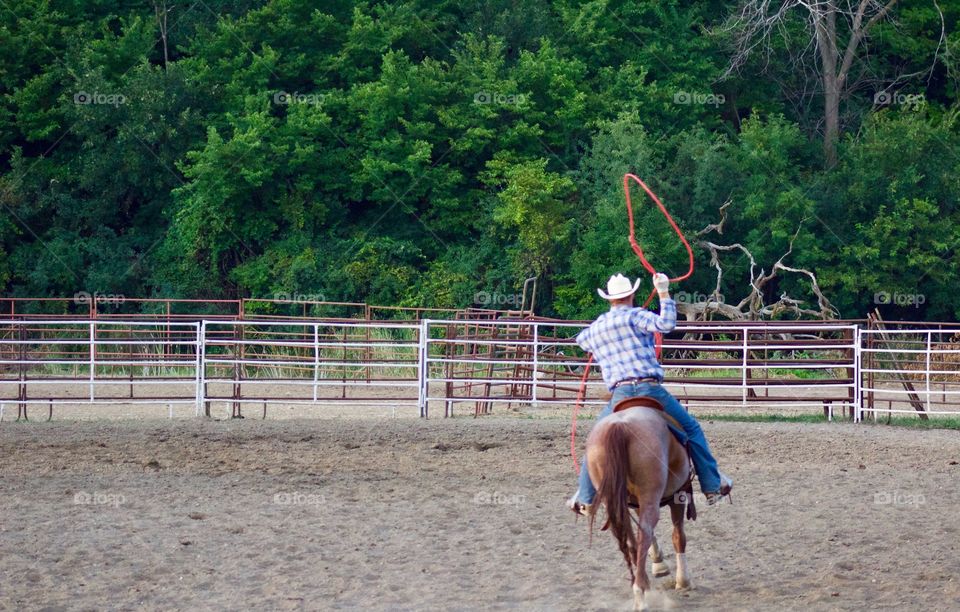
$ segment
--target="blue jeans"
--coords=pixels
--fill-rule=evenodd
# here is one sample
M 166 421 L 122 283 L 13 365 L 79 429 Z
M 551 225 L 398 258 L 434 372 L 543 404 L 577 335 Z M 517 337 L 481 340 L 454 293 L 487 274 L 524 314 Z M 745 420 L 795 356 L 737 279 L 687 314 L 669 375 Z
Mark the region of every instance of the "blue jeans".
M 664 388 L 660 384 L 643 383 L 631 385 L 621 385 L 614 390 L 612 398 L 598 416 L 598 422 L 611 414 L 615 405 L 620 401 L 628 397 L 645 396 L 653 398 L 662 404 L 666 412 L 681 425 L 689 440 L 688 446 L 694 466 L 700 482 L 701 490 L 705 493 L 714 493 L 720 489 L 721 483 L 717 462 L 712 455 L 705 437 L 696 419 Z M 597 492 L 590 478 L 584 457 L 580 469 L 578 498 L 581 503 L 591 504 Z

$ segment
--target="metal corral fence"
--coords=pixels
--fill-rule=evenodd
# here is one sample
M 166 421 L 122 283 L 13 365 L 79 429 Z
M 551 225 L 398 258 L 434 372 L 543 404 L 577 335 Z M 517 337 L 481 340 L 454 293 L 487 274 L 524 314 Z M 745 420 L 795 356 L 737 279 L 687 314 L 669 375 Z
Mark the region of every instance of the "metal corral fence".
M 577 396 L 587 357 L 573 339 L 585 323 L 535 320 L 504 321 L 500 320 L 444 321 L 425 320 L 422 324 L 424 328 L 424 374 L 421 412 L 427 415 L 431 403 L 443 403 L 445 416 L 452 416 L 456 405 L 470 404 L 475 415 L 492 412 L 495 404 L 504 404 L 508 409 L 515 405 L 572 404 Z M 603 404 L 597 392 L 604 388 L 595 366 L 590 367 L 595 370 L 587 382 L 588 395 L 585 404 Z
M 52 415 L 54 405 L 166 405 L 172 417 L 174 405 L 192 405 L 194 414 L 210 416 L 212 407 L 229 407 L 231 416 L 240 417 L 244 406 L 261 406 L 265 417 L 268 405 L 296 406 L 334 404 L 375 405 L 390 409 L 419 406 L 421 348 L 419 323 L 386 321 L 228 321 L 206 320 L 201 322 L 68 320 L 0 321 L 0 418 L 7 405 L 16 405 L 18 418 L 26 418 L 29 405 L 44 404 Z
M 662 362 L 665 369 L 665 386 L 689 408 L 790 410 L 821 409 L 831 418 L 836 409 L 858 416 L 857 369 L 857 325 L 848 323 L 680 323 L 676 331 L 664 338 Z M 490 412 L 495 406 L 569 404 L 576 400 L 586 358 L 573 339 L 585 323 L 538 320 L 520 321 L 425 321 L 426 358 L 425 404 L 442 402 L 446 416 L 452 415 L 456 405 L 470 404 L 477 415 Z M 585 405 L 606 404 L 605 384 L 600 380 L 598 366 L 592 364 Z
M 399 407 L 418 407 L 421 339 L 419 323 L 339 321 L 313 322 L 291 321 L 243 321 L 215 322 L 205 321 L 200 331 L 203 338 L 198 403 L 202 403 L 204 413 L 210 415 L 211 404 L 222 403 L 232 407 L 232 416 L 241 416 L 241 407 L 246 404 L 261 405 L 265 415 L 268 404 L 302 405 L 345 404 L 389 407 L 393 412 Z
M 174 404 L 197 405 L 199 375 L 201 364 L 198 347 L 202 345 L 201 322 L 100 321 L 82 320 L 0 321 L 0 417 L 7 404 L 16 404 L 19 418 L 26 418 L 28 405 L 45 404 L 51 416 L 54 404 L 80 405 L 123 404 L 166 404 L 172 417 Z
M 568 407 L 576 401 L 587 358 L 573 340 L 586 323 L 543 319 L 501 319 L 494 313 L 473 313 L 474 318 L 418 321 L 329 319 L 201 320 L 0 320 L 0 413 L 16 405 L 18 418 L 26 418 L 29 405 L 46 405 L 51 416 L 55 405 L 166 405 L 170 417 L 178 405 L 199 416 L 223 409 L 238 418 L 246 408 L 267 414 L 268 407 L 373 406 L 393 413 L 404 408 L 425 417 L 439 408 L 449 417 L 465 408 L 475 415 L 524 407 Z M 664 384 L 692 411 L 823 411 L 825 415 L 846 414 L 856 420 L 883 412 L 960 416 L 960 326 L 871 322 L 867 326 L 854 322 L 682 323 L 663 340 Z M 599 406 L 606 402 L 607 391 L 594 364 L 587 379 L 586 405 Z
M 859 405 L 857 386 L 857 325 L 848 323 L 790 322 L 752 322 L 735 324 L 707 323 L 681 325 L 663 340 L 663 362 L 666 372 L 665 384 L 688 408 L 755 409 L 762 411 L 799 411 L 821 409 L 831 420 L 836 409 L 855 418 Z
M 960 415 L 960 326 L 938 323 L 912 323 L 884 322 L 871 317 L 868 327 L 860 330 L 861 344 L 863 411 L 877 420 L 880 413 L 890 415 L 899 413 L 918 414 L 923 418 L 929 415 Z

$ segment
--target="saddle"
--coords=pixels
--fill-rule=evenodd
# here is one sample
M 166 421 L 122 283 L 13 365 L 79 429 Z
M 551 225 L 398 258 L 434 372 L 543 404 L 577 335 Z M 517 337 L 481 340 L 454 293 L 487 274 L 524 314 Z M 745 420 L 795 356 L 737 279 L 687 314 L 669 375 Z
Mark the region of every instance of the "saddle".
M 666 413 L 662 404 L 658 401 L 650 397 L 644 396 L 627 397 L 619 402 L 613 408 L 614 413 L 637 407 L 645 407 L 655 409 L 666 422 L 680 443 L 685 445 L 686 441 L 686 436 L 683 432 L 683 428 L 678 421 Z
M 659 415 L 665 420 L 671 432 L 687 452 L 690 467 L 688 479 L 681 488 L 662 499 L 660 503 L 661 507 L 673 503 L 679 503 L 686 506 L 686 512 L 688 520 L 695 520 L 697 515 L 696 509 L 693 498 L 693 488 L 692 484 L 694 469 L 688 445 L 688 439 L 679 422 L 667 413 L 660 402 L 650 397 L 644 396 L 636 396 L 623 399 L 616 404 L 613 409 L 614 413 L 634 408 L 641 407 L 651 408 L 658 411 Z M 630 496 L 628 500 L 628 506 L 638 507 L 636 499 Z

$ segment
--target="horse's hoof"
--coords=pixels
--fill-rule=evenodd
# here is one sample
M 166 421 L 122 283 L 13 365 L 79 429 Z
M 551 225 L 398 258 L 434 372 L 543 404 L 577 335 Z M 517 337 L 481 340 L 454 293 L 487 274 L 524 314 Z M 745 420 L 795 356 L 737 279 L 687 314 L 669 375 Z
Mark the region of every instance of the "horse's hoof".
M 657 578 L 667 576 L 671 573 L 669 567 L 665 562 L 653 562 L 652 565 L 652 572 L 653 576 Z
M 649 607 L 645 599 L 645 592 L 635 584 L 633 585 L 634 597 L 634 612 L 649 612 Z
M 684 582 L 677 581 L 676 584 L 675 589 L 679 591 L 689 590 L 691 587 L 691 583 L 688 581 L 682 581 Z

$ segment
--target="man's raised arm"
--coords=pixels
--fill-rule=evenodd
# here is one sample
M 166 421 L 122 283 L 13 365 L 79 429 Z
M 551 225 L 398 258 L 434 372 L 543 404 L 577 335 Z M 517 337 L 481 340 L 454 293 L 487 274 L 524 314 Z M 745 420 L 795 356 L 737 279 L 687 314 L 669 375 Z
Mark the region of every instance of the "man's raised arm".
M 658 273 L 653 276 L 653 284 L 658 293 L 660 305 L 660 314 L 656 315 L 642 308 L 635 309 L 633 325 L 640 330 L 650 332 L 670 333 L 676 326 L 677 313 L 676 304 L 669 294 L 669 278 L 664 274 Z

